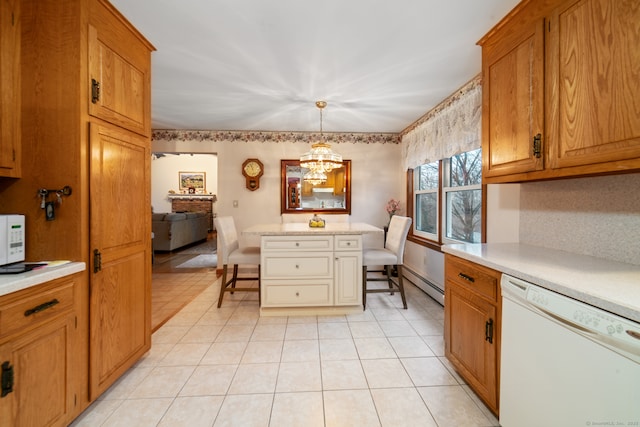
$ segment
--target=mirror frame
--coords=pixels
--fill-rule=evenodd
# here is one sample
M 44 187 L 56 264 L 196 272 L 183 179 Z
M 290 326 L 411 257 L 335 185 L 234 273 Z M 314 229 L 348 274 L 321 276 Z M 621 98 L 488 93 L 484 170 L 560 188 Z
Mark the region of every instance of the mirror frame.
M 281 160 L 281 213 L 306 214 L 315 212 L 320 213 L 351 214 L 351 160 L 342 160 L 345 168 L 345 207 L 343 208 L 306 209 L 300 208 L 287 208 L 287 185 L 286 170 L 287 166 L 299 166 L 301 161 L 297 160 Z

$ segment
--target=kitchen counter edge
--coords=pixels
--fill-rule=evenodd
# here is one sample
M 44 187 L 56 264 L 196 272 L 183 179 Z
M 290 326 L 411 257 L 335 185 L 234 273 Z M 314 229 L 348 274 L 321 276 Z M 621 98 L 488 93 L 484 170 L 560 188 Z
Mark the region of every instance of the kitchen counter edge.
M 640 266 L 557 250 L 529 245 L 514 243 L 494 243 L 492 244 L 452 244 L 441 246 L 444 252 L 499 271 L 629 319 L 640 323 Z
M 0 277 L 0 297 L 11 293 L 29 288 L 49 281 L 68 276 L 86 269 L 86 264 L 83 262 L 72 262 L 63 265 L 52 267 L 46 267 L 23 273 L 2 275 Z

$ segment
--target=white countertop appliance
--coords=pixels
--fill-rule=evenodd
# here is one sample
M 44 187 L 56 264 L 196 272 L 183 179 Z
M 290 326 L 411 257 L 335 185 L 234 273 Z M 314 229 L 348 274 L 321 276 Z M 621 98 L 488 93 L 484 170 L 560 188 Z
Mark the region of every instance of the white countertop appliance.
M 0 216 L 0 266 L 25 260 L 25 219 L 24 215 L 4 214 Z
M 503 274 L 501 284 L 503 301 L 502 310 L 502 324 L 500 388 L 500 424 L 504 427 L 553 426 L 640 425 L 640 328 L 640 324 L 511 276 Z

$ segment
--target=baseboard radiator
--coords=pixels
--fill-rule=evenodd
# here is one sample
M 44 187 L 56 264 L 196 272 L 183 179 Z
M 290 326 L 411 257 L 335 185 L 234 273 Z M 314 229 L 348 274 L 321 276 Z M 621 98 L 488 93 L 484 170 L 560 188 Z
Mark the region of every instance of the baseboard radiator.
M 420 274 L 410 268 L 405 264 L 403 267 L 404 276 L 407 280 L 427 294 L 439 303 L 444 306 L 444 290 Z

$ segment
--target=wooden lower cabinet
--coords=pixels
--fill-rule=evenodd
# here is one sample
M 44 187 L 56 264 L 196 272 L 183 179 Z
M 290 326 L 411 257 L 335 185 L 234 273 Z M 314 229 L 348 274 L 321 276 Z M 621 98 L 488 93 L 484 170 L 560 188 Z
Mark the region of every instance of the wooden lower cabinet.
M 496 271 L 447 254 L 445 258 L 445 355 L 459 373 L 496 416 L 499 412 L 499 375 L 501 314 L 500 273 Z
M 76 285 L 77 276 L 58 280 L 0 297 L 0 367 L 3 385 L 0 400 L 0 425 L 17 427 L 66 426 L 75 415 L 78 391 L 74 387 L 74 376 L 83 375 L 75 370 L 73 355 L 79 351 L 78 326 L 75 308 L 74 295 Z

